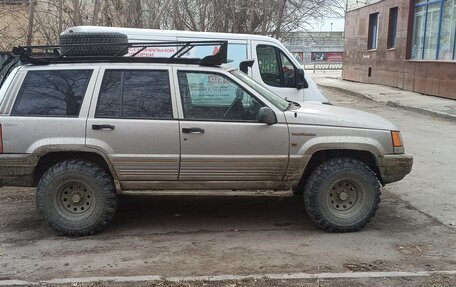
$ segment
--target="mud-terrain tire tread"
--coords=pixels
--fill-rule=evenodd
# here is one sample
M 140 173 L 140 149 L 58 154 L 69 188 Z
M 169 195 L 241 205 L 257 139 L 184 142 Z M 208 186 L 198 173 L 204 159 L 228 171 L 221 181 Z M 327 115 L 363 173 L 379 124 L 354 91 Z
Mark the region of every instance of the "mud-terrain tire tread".
M 127 46 L 119 45 L 102 45 L 104 46 L 96 45 L 88 45 L 91 44 L 105 44 L 103 43 L 121 44 L 128 43 L 128 36 L 124 34 L 116 32 L 70 32 L 60 36 L 59 41 L 60 45 L 71 44 L 88 44 L 87 46 L 75 47 L 62 47 L 60 52 L 66 56 L 112 56 L 116 55 L 121 56 L 125 55 L 128 51 Z M 123 48 L 122 52 L 118 52 Z
M 111 175 L 102 167 L 89 161 L 77 159 L 65 160 L 56 164 L 46 171 L 38 183 L 36 194 L 36 201 L 37 209 L 45 221 L 59 234 L 70 236 L 84 236 L 91 235 L 103 229 L 112 221 L 117 209 L 117 196 Z M 54 216 L 58 216 L 55 211 L 49 213 L 49 204 L 53 204 L 46 201 L 45 197 L 47 190 L 47 188 L 54 179 L 58 176 L 64 175 L 67 171 L 82 173 L 92 178 L 97 183 L 100 188 L 98 192 L 102 192 L 105 200 L 103 207 L 94 207 L 97 208 L 103 208 L 101 216 L 97 219 L 95 223 L 86 228 L 75 230 L 68 229 L 55 223 Z
M 375 173 L 364 163 L 356 159 L 348 158 L 335 158 L 324 162 L 317 167 L 312 173 L 306 183 L 303 194 L 305 208 L 312 221 L 320 228 L 326 231 L 341 233 L 358 231 L 371 221 L 379 207 L 381 194 L 379 181 Z M 354 171 L 364 175 L 371 186 L 366 188 L 366 190 L 370 190 L 373 194 L 374 200 L 369 212 L 362 220 L 350 226 L 340 226 L 332 223 L 325 219 L 320 209 L 319 198 L 320 188 L 326 179 L 335 172 L 342 171 L 340 170 Z

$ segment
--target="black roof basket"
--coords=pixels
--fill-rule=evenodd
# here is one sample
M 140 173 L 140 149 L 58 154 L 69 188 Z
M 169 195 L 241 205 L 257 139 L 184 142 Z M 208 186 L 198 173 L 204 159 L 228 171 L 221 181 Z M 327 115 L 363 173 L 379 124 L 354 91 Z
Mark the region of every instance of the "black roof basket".
M 28 63 L 36 65 L 42 65 L 52 63 L 76 63 L 99 62 L 120 62 L 151 63 L 174 63 L 195 64 L 207 66 L 217 66 L 228 62 L 227 57 L 228 41 L 180 41 L 178 42 L 157 42 L 135 43 L 103 43 L 54 45 L 34 46 L 20 46 L 13 48 L 12 55 L 20 59 L 21 63 Z M 95 46 L 100 47 L 105 46 L 114 47 L 118 47 L 117 52 L 112 55 L 100 56 L 93 56 L 89 55 L 79 56 L 75 56 L 71 55 L 71 50 L 86 46 Z M 213 55 L 209 55 L 202 58 L 192 58 L 182 57 L 192 49 L 200 46 L 219 46 L 218 51 Z M 145 57 L 140 53 L 150 48 L 158 48 L 160 47 L 177 47 L 177 51 L 170 57 Z M 127 49 L 134 49 L 134 53 L 127 56 L 122 56 Z M 61 53 L 63 47 L 65 52 Z

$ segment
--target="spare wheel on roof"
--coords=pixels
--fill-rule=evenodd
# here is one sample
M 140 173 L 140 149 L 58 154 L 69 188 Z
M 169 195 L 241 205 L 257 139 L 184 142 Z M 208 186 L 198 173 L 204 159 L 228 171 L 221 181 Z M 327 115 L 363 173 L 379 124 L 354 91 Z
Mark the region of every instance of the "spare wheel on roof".
M 61 54 L 68 56 L 112 56 L 116 55 L 120 56 L 125 55 L 128 51 L 128 47 L 123 45 L 106 45 L 109 44 L 124 44 L 128 43 L 128 39 L 127 35 L 116 32 L 108 32 L 110 33 L 102 32 L 71 32 L 60 35 L 59 43 L 62 45 L 75 44 L 88 44 L 83 46 L 69 47 L 61 47 Z M 104 44 L 102 45 L 96 45 L 98 44 Z

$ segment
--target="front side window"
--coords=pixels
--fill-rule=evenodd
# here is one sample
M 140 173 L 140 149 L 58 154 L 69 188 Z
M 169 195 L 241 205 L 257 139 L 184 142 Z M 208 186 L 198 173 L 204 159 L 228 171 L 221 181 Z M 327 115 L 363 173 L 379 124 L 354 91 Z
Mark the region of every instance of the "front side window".
M 254 80 L 250 77 L 244 73 L 239 70 L 232 70 L 231 73 L 246 84 L 252 88 L 257 92 L 263 96 L 268 100 L 275 106 L 281 110 L 286 110 L 289 106 L 289 102 L 288 102 L 276 94 L 266 87 Z
M 430 59 L 455 60 L 456 32 L 456 0 L 416 0 L 415 3 L 412 47 L 410 53 L 411 59 Z
M 138 119 L 172 119 L 172 108 L 169 77 L 169 73 L 165 70 L 106 70 L 101 87 L 95 115 L 98 118 L 115 118 Z
M 295 69 L 293 65 L 286 56 L 282 53 L 280 53 L 280 57 L 281 59 L 283 76 L 284 84 L 285 87 L 296 87 L 295 76 Z
M 185 119 L 202 120 L 250 121 L 254 122 L 258 120 L 258 113 L 263 104 L 241 87 L 228 78 L 220 74 L 215 73 L 197 72 L 179 71 L 178 74 L 179 85 Z
M 388 40 L 387 47 L 387 48 L 391 49 L 396 47 L 396 41 L 397 25 L 398 7 L 393 7 L 395 8 L 390 8 L 389 15 Z
M 369 21 L 368 40 L 368 49 L 377 49 L 378 31 L 378 17 L 379 13 L 374 13 L 369 15 Z
M 77 117 L 90 79 L 92 74 L 92 70 L 47 70 L 45 71 L 29 71 L 23 83 L 11 113 L 14 116 L 40 116 L 63 117 Z
M 263 45 L 257 45 L 257 55 L 259 66 L 260 74 L 262 79 L 264 83 L 270 86 L 279 87 L 289 87 L 293 88 L 296 87 L 295 74 L 296 76 L 296 69 L 290 60 L 283 52 L 276 48 L 271 46 Z

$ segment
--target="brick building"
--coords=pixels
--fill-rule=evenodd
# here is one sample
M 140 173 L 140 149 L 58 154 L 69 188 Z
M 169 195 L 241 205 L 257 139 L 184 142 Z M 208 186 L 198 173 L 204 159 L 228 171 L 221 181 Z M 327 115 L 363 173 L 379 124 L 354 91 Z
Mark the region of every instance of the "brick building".
M 382 0 L 375 3 L 366 5 L 347 12 L 346 15 L 343 66 L 343 78 L 347 80 L 386 85 L 430 95 L 456 99 L 456 0 Z

